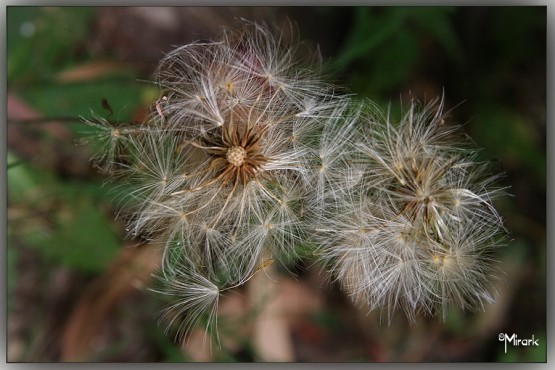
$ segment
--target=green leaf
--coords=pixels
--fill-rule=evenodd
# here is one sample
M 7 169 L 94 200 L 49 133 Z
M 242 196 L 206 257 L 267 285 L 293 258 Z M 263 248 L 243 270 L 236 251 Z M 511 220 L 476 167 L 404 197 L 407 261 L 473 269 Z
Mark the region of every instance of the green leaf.
M 411 18 L 417 26 L 425 32 L 428 33 L 431 38 L 439 43 L 453 61 L 461 62 L 463 55 L 461 46 L 458 40 L 449 15 L 452 14 L 455 8 L 447 7 L 423 7 L 421 8 L 415 8 Z
M 87 84 L 46 85 L 30 87 L 20 93 L 21 97 L 47 117 L 85 116 L 92 117 L 91 110 L 105 116 L 105 112 L 101 104 L 102 99 L 107 99 L 114 111 L 112 119 L 119 121 L 131 120 L 135 109 L 141 101 L 141 88 L 146 86 L 135 81 L 135 79 L 130 76 L 124 80 L 110 79 Z M 78 124 L 77 127 L 85 128 L 84 124 Z M 75 124 L 67 126 L 75 129 Z
M 92 199 L 84 194 L 65 194 L 62 200 L 69 203 L 70 208 L 65 209 L 61 212 L 56 212 L 53 216 L 54 227 L 50 229 L 45 229 L 41 232 L 30 233 L 23 235 L 25 241 L 39 250 L 44 256 L 70 268 L 90 272 L 101 271 L 112 259 L 120 248 L 121 242 L 112 229 L 111 225 Z
M 504 167 L 511 167 L 520 166 L 529 170 L 531 178 L 541 187 L 545 187 L 546 169 L 546 158 L 542 142 L 546 138 L 537 136 L 538 130 L 533 127 L 531 123 L 517 113 L 507 109 L 495 107 L 491 108 L 485 108 L 477 113 L 472 123 L 472 136 L 480 146 L 488 149 L 490 159 L 492 154 L 502 161 Z
M 45 257 L 56 263 L 75 269 L 93 272 L 102 270 L 121 247 L 121 237 L 113 228 L 109 211 L 104 212 L 102 207 L 108 197 L 105 189 L 97 183 L 62 182 L 50 172 L 34 168 L 28 164 L 12 168 L 8 173 L 8 202 L 18 216 L 12 218 L 8 224 L 8 234 L 19 238 L 25 243 L 38 250 Z M 18 159 L 8 152 L 8 161 L 14 161 Z
M 359 8 L 356 12 L 355 24 L 352 32 L 343 50 L 332 63 L 332 68 L 342 69 L 357 59 L 368 55 L 395 35 L 403 23 L 407 16 L 408 12 L 406 8 L 395 8 L 386 10 L 386 14 L 381 15 L 374 17 L 370 17 L 370 9 L 366 8 Z
M 7 7 L 7 26 L 8 32 L 7 47 L 8 53 L 7 57 L 8 85 L 17 79 L 21 83 L 31 82 L 50 78 L 56 72 L 71 64 L 79 57 L 75 49 L 86 37 L 89 30 L 88 24 L 94 14 L 94 8 L 86 7 Z

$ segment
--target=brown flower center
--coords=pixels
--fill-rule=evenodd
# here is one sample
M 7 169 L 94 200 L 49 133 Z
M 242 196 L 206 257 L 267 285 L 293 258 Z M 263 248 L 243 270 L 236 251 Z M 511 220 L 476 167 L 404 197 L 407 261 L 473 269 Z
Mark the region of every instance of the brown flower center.
M 205 171 L 214 173 L 214 177 L 207 180 L 195 188 L 191 188 L 187 191 L 196 191 L 210 185 L 219 183 L 221 187 L 231 185 L 234 190 L 239 184 L 244 186 L 249 182 L 265 175 L 262 167 L 270 160 L 263 153 L 263 138 L 268 127 L 256 122 L 252 124 L 248 119 L 244 121 L 232 113 L 222 126 L 210 132 L 206 132 L 198 142 L 188 142 L 189 144 L 202 150 L 212 158 Z

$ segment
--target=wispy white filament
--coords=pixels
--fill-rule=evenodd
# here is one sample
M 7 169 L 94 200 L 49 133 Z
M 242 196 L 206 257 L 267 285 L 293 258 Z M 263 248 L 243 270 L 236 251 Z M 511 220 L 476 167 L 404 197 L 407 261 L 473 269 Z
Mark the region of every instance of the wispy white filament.
M 246 23 L 240 32 L 223 31 L 221 42 L 195 43 L 176 48 L 162 59 L 154 76 L 161 92 L 145 124 L 113 127 L 108 121 L 88 122 L 98 129 L 95 137 L 101 144 L 96 163 L 121 182 L 124 193 L 119 203 L 128 215 L 128 232 L 160 244 L 164 250 L 160 278 L 164 285 L 159 291 L 171 297 L 173 302 L 162 314 L 171 324 L 176 323 L 179 336 L 185 336 L 201 321 L 209 331 L 216 326 L 220 293 L 245 283 L 270 260 L 287 261 L 296 255 L 300 246 L 317 245 L 316 256 L 326 263 L 328 271 L 356 303 L 387 311 L 390 317 L 399 308 L 413 321 L 419 313 L 434 314 L 453 304 L 465 308 L 482 307 L 493 300 L 490 281 L 496 276 L 492 252 L 500 243 L 504 230 L 501 218 L 491 201 L 503 192 L 494 186 L 498 177 L 487 173 L 487 164 L 478 162 L 477 153 L 456 127 L 445 122 L 442 99 L 423 106 L 413 101 L 400 121 L 393 124 L 391 116 L 369 101 L 355 103 L 352 98 L 335 94 L 333 86 L 321 82 L 318 64 L 304 65 L 299 57 L 300 43 L 286 43 L 261 25 Z

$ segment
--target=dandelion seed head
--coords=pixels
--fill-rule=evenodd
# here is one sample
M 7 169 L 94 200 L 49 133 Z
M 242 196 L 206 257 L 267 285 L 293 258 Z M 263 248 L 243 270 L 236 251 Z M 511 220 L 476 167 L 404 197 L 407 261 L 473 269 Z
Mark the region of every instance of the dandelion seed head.
M 249 279 L 265 257 L 271 255 L 284 265 L 295 258 L 298 244 L 306 238 L 305 210 L 317 203 L 308 200 L 312 183 L 318 172 L 317 157 L 321 133 L 330 131 L 325 126 L 341 121 L 343 113 L 349 109 L 343 98 L 335 95 L 332 86 L 322 82 L 317 61 L 301 56 L 305 50 L 298 40 L 285 41 L 285 37 L 278 32 L 276 37 L 267 26 L 244 22 L 238 30 L 224 30 L 218 41 L 197 42 L 175 48 L 163 57 L 153 75 L 161 97 L 154 102 L 148 118 L 134 130 L 101 122 L 102 139 L 112 152 L 100 156 L 110 167 L 113 178 L 123 180 L 120 208 L 127 215 L 129 235 L 142 237 L 163 246 L 161 274 L 177 302 L 168 314 L 171 321 L 181 315 L 189 315 L 181 332 L 186 333 L 207 311 L 214 317 L 219 292 Z M 337 145 L 332 149 L 330 144 L 324 164 L 328 169 L 323 177 L 338 184 L 342 175 L 332 173 L 340 164 L 332 158 L 341 151 Z M 349 137 L 348 129 L 336 129 L 344 137 Z M 354 113 L 347 121 L 353 126 Z
M 362 175 L 359 180 L 342 192 L 331 183 L 325 183 L 320 204 L 324 211 L 316 216 L 316 238 L 320 246 L 319 254 L 325 261 L 331 275 L 339 282 L 355 303 L 365 305 L 371 309 L 385 310 L 390 320 L 396 310 L 401 309 L 411 322 L 420 314 L 433 315 L 444 311 L 447 306 L 454 305 L 464 309 L 482 308 L 493 301 L 492 284 L 497 277 L 492 256 L 493 250 L 500 245 L 505 233 L 501 218 L 491 203 L 502 192 L 493 186 L 497 176 L 488 175 L 486 165 L 477 161 L 474 150 L 456 139 L 461 136 L 444 121 L 442 113 L 443 103 L 433 102 L 421 108 L 414 102 L 398 124 L 391 123 L 388 116 L 375 109 L 359 120 L 357 140 L 353 144 L 354 151 L 347 151 L 347 161 L 364 163 Z
M 159 291 L 174 300 L 162 315 L 171 323 L 178 323 L 177 332 L 183 337 L 204 319 L 206 330 L 215 327 L 220 294 L 243 284 L 275 258 L 284 265 L 297 257 L 300 244 L 317 244 L 317 252 L 333 276 L 355 303 L 386 311 L 391 319 L 395 310 L 402 310 L 411 321 L 421 314 L 435 314 L 451 304 L 470 309 L 492 302 L 491 282 L 495 274 L 492 250 L 500 245 L 505 229 L 492 201 L 504 192 L 494 185 L 499 176 L 489 175 L 487 163 L 478 162 L 476 152 L 461 137 L 459 128 L 446 122 L 442 98 L 424 106 L 413 100 L 398 123 L 369 100 L 358 103 L 321 80 L 319 55 L 309 62 L 300 57 L 305 46 L 297 40 L 286 42 L 283 34 L 274 35 L 267 26 L 245 22 L 239 30 L 223 30 L 218 41 L 194 43 L 175 48 L 160 61 L 154 77 L 161 93 L 145 122 L 139 125 L 115 125 L 105 119 L 87 123 L 97 129 L 96 139 L 101 148 L 95 156 L 96 164 L 122 183 L 120 207 L 127 216 L 129 236 L 141 236 L 162 246 L 163 254 L 160 275 L 165 287 Z

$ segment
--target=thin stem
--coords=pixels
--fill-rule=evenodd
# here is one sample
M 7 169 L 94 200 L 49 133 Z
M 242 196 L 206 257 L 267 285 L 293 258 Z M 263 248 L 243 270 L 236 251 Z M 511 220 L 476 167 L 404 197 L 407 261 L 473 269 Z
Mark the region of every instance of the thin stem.
M 270 259 L 263 261 L 251 275 L 243 281 L 235 285 L 220 290 L 220 294 L 221 293 L 225 291 L 233 289 L 243 285 L 246 283 L 256 275 L 259 271 L 264 270 L 274 262 L 274 258 L 270 258 Z
M 72 123 L 70 122 L 79 123 L 85 123 L 83 117 L 67 116 L 62 116 L 58 117 L 41 117 L 20 119 L 18 118 L 7 118 L 7 123 L 22 124 L 37 124 L 54 122 L 65 123 Z M 105 119 L 104 121 L 106 121 L 113 125 L 126 124 L 131 124 L 129 125 L 137 124 L 141 124 L 134 122 L 121 122 L 113 121 Z M 86 120 L 92 123 L 101 124 L 104 122 L 100 120 L 91 119 L 87 118 Z

